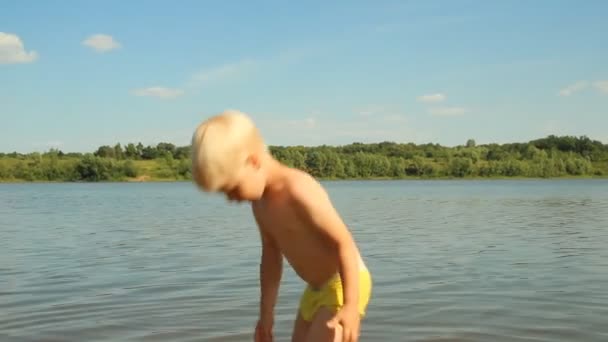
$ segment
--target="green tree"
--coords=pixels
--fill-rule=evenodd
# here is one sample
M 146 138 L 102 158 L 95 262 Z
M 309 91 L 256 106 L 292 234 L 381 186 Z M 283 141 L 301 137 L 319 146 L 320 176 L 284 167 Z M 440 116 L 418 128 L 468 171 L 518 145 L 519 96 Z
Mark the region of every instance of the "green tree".
M 472 176 L 489 177 L 493 176 L 514 177 L 558 177 L 568 175 L 580 176 L 587 175 L 608 175 L 608 145 L 585 136 L 579 137 L 567 136 L 563 137 L 550 136 L 526 142 L 477 145 L 470 139 L 466 146 L 446 147 L 432 143 L 418 145 L 411 143 L 397 143 L 388 141 L 366 144 L 356 142 L 341 146 L 269 146 L 271 153 L 279 160 L 290 166 L 310 172 L 316 177 L 330 178 L 417 177 L 467 177 Z M 191 179 L 190 154 L 191 146 L 176 146 L 170 143 L 161 142 L 153 146 L 144 146 L 140 143 L 123 145 L 117 143 L 111 147 L 107 145 L 100 146 L 92 153 L 63 152 L 55 148 L 43 153 L 36 152 L 25 154 L 16 152 L 0 153 L 0 179 L 4 181 L 11 180 L 85 181 L 118 180 L 136 177 L 143 172 L 152 177 L 174 179 Z
M 92 181 L 102 181 L 109 180 L 111 175 L 109 165 L 103 160 L 96 156 L 87 154 L 82 159 L 76 166 L 76 174 L 77 180 Z
M 449 168 L 449 173 L 453 176 L 458 177 L 462 177 L 469 176 L 471 173 L 473 168 L 472 167 L 473 164 L 470 159 L 461 157 L 456 157 L 450 161 Z
M 107 145 L 102 145 L 104 146 L 100 146 L 94 154 L 95 156 L 105 158 L 114 158 L 115 156 L 115 149 Z
M 124 152 L 122 147 L 120 143 L 117 143 L 114 147 L 114 158 L 119 159 L 119 160 L 124 159 Z
M 136 147 L 133 143 L 129 143 L 125 148 L 125 149 L 124 153 L 126 158 L 131 159 L 139 159 L 140 155 L 139 155 Z

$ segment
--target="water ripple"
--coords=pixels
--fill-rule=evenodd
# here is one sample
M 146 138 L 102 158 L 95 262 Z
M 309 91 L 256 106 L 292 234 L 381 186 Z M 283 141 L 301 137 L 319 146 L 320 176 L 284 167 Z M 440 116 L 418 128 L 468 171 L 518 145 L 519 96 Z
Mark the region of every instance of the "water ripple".
M 491 181 L 325 182 L 336 205 L 354 234 L 373 273 L 374 292 L 362 333 L 362 341 L 608 341 L 608 261 L 608 181 L 583 181 Z M 147 184 L 13 184 L 0 187 L 0 341 L 242 341 L 251 339 L 258 306 L 258 284 L 259 238 L 248 207 L 225 204 L 221 197 L 204 197 L 188 183 Z M 304 287 L 288 267 L 282 281 L 276 320 L 276 339 L 288 341 L 299 295 Z

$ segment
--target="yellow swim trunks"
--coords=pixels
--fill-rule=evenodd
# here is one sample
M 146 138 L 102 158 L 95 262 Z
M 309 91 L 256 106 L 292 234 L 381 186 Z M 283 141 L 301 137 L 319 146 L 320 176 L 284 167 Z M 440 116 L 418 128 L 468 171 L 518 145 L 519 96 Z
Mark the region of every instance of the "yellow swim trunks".
M 313 318 L 315 314 L 321 307 L 325 307 L 331 310 L 335 313 L 342 307 L 344 302 L 343 297 L 343 289 L 340 275 L 337 273 L 319 289 L 315 289 L 310 286 L 307 286 L 300 300 L 300 314 L 304 320 L 310 322 Z M 361 317 L 365 316 L 366 309 L 371 296 L 372 285 L 372 281 L 370 273 L 366 268 L 359 271 L 359 295 L 358 306 Z

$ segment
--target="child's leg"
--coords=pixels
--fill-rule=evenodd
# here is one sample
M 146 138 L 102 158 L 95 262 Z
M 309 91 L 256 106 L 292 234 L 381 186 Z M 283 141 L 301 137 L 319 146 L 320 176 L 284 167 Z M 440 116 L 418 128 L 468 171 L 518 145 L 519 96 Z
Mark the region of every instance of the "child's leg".
M 333 318 L 335 314 L 326 307 L 320 307 L 316 313 L 310 325 L 306 338 L 306 342 L 342 342 L 342 328 L 338 325 L 335 329 L 327 326 L 328 322 Z
M 291 340 L 293 342 L 306 342 L 306 338 L 311 324 L 303 319 L 299 311 L 300 310 L 298 310 L 295 321 Z

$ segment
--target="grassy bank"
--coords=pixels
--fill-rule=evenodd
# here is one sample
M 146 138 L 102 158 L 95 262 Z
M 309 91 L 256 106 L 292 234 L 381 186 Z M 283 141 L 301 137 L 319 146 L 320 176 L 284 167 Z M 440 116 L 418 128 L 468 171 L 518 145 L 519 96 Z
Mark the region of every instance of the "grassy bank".
M 448 147 L 432 144 L 400 144 L 389 142 L 369 144 L 355 143 L 342 146 L 271 146 L 270 151 L 277 159 L 286 164 L 307 171 L 319 179 L 328 180 L 439 179 L 515 179 L 538 178 L 608 178 L 608 145 L 582 137 L 549 137 L 522 143 L 477 145 L 471 139 L 463 146 Z M 102 146 L 92 153 L 66 153 L 56 150 L 40 153 L 0 153 L 0 182 L 68 181 L 73 182 L 124 181 L 186 181 L 191 179 L 190 146 L 177 147 L 168 143 L 161 143 L 155 146 L 128 144 L 125 148 L 118 144 L 113 147 Z

